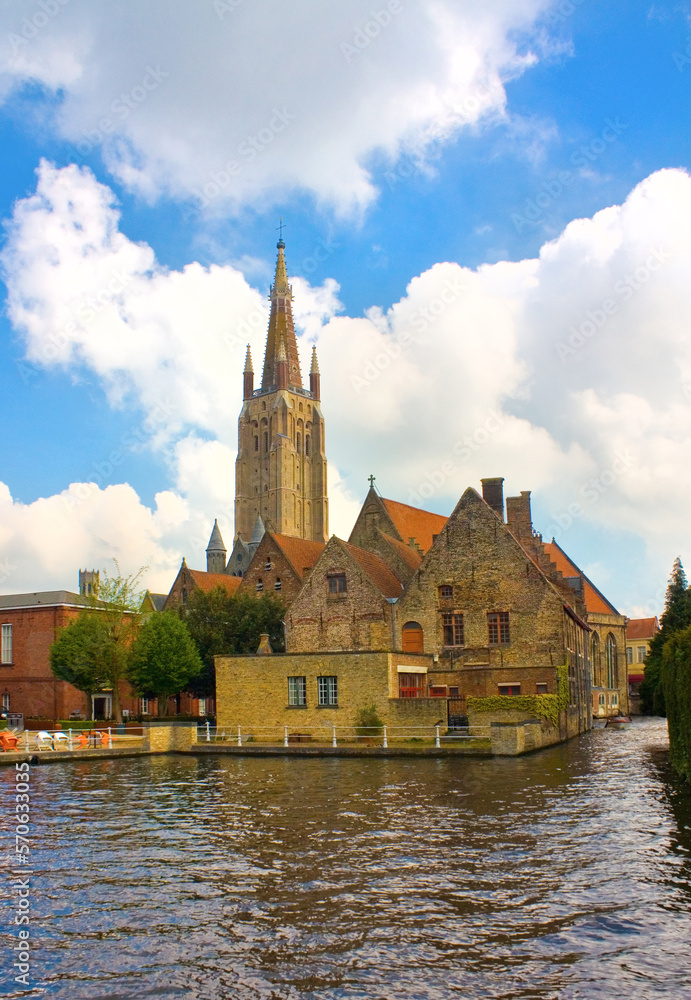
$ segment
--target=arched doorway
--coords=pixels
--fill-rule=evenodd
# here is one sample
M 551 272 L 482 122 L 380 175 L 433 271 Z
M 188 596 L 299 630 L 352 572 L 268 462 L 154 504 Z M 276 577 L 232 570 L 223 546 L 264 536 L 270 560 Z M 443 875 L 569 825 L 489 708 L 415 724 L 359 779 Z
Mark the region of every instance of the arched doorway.
M 423 630 L 419 623 L 414 621 L 409 621 L 404 624 L 402 628 L 402 651 L 410 653 L 424 653 L 424 643 Z

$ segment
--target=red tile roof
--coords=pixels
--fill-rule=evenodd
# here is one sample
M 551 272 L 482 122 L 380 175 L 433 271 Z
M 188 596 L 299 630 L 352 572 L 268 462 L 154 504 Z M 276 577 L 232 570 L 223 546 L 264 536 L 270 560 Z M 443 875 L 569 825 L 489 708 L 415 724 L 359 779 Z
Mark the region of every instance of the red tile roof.
M 548 556 L 565 578 L 578 576 L 583 578 L 584 588 L 584 595 L 587 611 L 591 613 L 618 614 L 617 610 L 607 600 L 556 543 L 544 543 L 544 549 Z
M 385 540 L 406 563 L 413 572 L 418 568 L 422 561 L 422 557 L 417 550 L 385 533 L 380 531 L 380 534 Z
M 631 639 L 635 640 L 652 638 L 659 629 L 657 616 L 652 618 L 636 619 L 630 619 L 627 624 L 626 629 L 626 634 L 627 640 Z
M 436 514 L 395 501 L 382 498 L 382 502 L 401 537 L 406 546 L 409 542 L 409 538 L 413 537 L 424 553 L 430 549 L 433 543 L 433 536 L 441 532 L 447 520 L 446 516 Z
M 313 541 L 271 532 L 271 537 L 273 537 L 286 558 L 300 578 L 302 580 L 304 569 L 313 567 L 324 550 L 326 544 Z
M 213 573 L 189 569 L 189 571 L 193 579 L 196 586 L 205 593 L 208 593 L 215 588 L 219 586 L 225 589 L 229 596 L 234 595 L 243 580 L 239 577 L 231 576 L 225 574 Z
M 381 558 L 374 554 L 344 541 L 343 544 L 371 581 L 381 592 L 386 597 L 399 597 L 403 590 L 402 584 Z

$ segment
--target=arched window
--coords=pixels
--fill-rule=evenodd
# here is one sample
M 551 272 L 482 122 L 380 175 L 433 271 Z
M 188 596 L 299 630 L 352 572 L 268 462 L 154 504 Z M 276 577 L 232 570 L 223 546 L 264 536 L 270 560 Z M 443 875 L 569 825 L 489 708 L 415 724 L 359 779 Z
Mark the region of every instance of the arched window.
M 263 591 L 263 581 L 260 577 L 257 581 L 256 586 L 256 591 L 259 593 Z
M 310 436 L 306 434 L 305 439 L 305 455 L 309 457 L 310 451 Z
M 301 450 L 301 436 L 300 432 L 298 432 L 296 438 L 296 450 L 297 450 L 299 454 Z
M 414 621 L 409 621 L 404 624 L 402 628 L 402 651 L 412 653 L 424 653 L 424 645 L 423 630 L 419 623 Z
M 601 686 L 600 640 L 598 634 L 594 631 L 592 638 L 592 651 L 591 674 L 591 678 L 593 686 Z
M 269 437 L 268 432 L 265 431 L 263 437 L 264 437 L 264 441 L 263 445 L 264 449 L 264 454 L 267 454 L 269 449 Z
M 265 571 L 270 571 L 272 566 L 270 558 L 267 558 L 267 559 L 265 563 Z
M 254 449 L 256 453 L 258 451 L 259 443 L 259 439 L 257 435 L 255 435 L 254 438 Z
M 184 605 L 186 605 L 188 601 L 188 593 L 187 591 L 184 587 L 181 592 L 181 597 L 183 606 Z
M 615 639 L 612 633 L 608 633 L 606 644 L 607 688 L 614 688 L 618 686 L 617 652 L 617 648 Z
M 281 579 L 277 577 L 274 586 L 275 591 L 280 591 L 281 589 Z

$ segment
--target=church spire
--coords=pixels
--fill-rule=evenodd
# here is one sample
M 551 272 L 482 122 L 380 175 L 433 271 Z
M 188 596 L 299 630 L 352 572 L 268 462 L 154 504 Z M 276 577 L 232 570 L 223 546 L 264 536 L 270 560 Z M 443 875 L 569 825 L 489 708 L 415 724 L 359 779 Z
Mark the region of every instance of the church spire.
M 244 399 L 252 398 L 254 386 L 254 373 L 249 343 L 248 343 L 243 376 L 243 395 Z
M 309 376 L 310 384 L 310 391 L 314 400 L 320 400 L 320 375 L 316 350 L 316 345 L 313 345 L 310 374 Z
M 282 238 L 277 243 L 278 252 L 274 282 L 270 290 L 271 307 L 261 388 L 266 391 L 277 385 L 279 345 L 283 342 L 287 363 L 287 387 L 303 388 L 292 311 L 292 288 L 288 281 L 287 271 L 284 252 L 285 244 Z

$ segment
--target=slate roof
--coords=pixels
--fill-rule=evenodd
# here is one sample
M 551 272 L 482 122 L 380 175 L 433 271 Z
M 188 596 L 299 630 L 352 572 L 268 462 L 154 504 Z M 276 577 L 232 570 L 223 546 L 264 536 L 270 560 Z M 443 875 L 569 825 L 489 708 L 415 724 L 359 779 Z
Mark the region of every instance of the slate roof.
M 447 520 L 446 516 L 436 514 L 395 501 L 382 498 L 382 502 L 401 537 L 403 543 L 407 545 L 410 538 L 413 537 L 424 553 L 430 549 L 433 543 L 433 536 L 441 532 Z
M 40 592 L 0 596 L 0 608 L 6 610 L 18 608 L 45 606 L 65 606 L 92 607 L 94 602 L 86 596 L 63 590 L 58 591 Z

